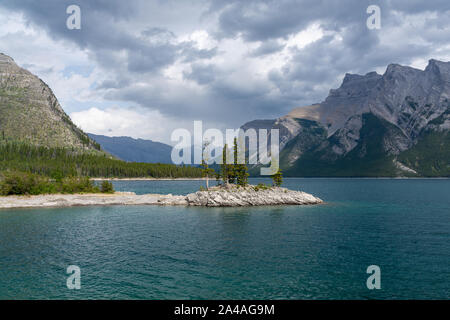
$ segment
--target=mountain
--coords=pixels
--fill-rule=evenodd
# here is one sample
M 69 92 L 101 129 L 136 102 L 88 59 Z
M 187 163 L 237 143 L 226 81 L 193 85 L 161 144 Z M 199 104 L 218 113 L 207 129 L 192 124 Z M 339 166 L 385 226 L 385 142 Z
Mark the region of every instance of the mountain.
M 38 181 L 25 173 L 36 173 L 40 176 L 50 177 L 56 181 L 67 178 L 69 182 L 69 193 L 78 188 L 75 177 L 114 177 L 125 178 L 148 177 L 156 178 L 201 177 L 201 170 L 195 167 L 179 166 L 171 164 L 126 162 L 115 158 L 101 149 L 100 145 L 73 124 L 69 117 L 63 110 L 49 87 L 40 79 L 26 70 L 17 66 L 13 59 L 0 53 L 0 180 L 4 179 L 5 172 L 12 172 L 19 179 L 13 183 L 21 185 L 33 186 Z M 22 181 L 20 177 L 27 179 Z
M 61 107 L 57 99 L 50 88 L 39 78 L 16 64 L 12 58 L 0 53 L 0 139 L 25 142 L 31 145 L 38 145 L 50 147 L 67 147 L 75 150 L 92 151 L 96 152 L 101 147 L 74 124 Z
M 166 144 L 142 139 L 135 139 L 128 137 L 109 137 L 101 135 L 97 135 L 88 133 L 89 137 L 99 143 L 102 149 L 122 160 L 134 162 L 161 163 L 172 163 L 171 156 L 172 147 Z
M 389 65 L 383 75 L 373 72 L 364 75 L 346 74 L 340 88 L 330 91 L 329 96 L 321 103 L 294 109 L 288 114 L 275 120 L 258 120 L 247 123 L 242 128 L 280 128 L 280 160 L 281 166 L 286 176 L 450 176 L 450 62 L 431 60 L 425 70 L 421 70 L 396 64 Z

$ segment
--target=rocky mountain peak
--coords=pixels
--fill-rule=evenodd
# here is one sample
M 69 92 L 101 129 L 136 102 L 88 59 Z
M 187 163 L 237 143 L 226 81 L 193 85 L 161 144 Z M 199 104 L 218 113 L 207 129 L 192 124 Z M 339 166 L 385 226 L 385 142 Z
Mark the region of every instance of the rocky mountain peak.
M 52 147 L 65 147 L 80 150 L 94 150 L 100 147 L 91 139 L 81 130 L 75 126 L 69 117 L 64 111 L 49 86 L 36 76 L 16 64 L 12 58 L 4 54 L 0 54 L 0 129 L 5 140 L 14 140 L 21 141 L 35 145 L 40 145 Z
M 2 53 L 0 53 L 0 63 L 15 63 L 13 59 L 9 56 L 6 55 Z
M 343 81 L 341 85 L 341 88 L 355 85 L 359 85 L 360 83 L 364 83 L 370 81 L 379 79 L 382 76 L 377 73 L 378 72 L 372 71 L 374 72 L 370 72 L 365 75 L 354 74 L 346 73 L 344 77 Z
M 399 80 L 412 82 L 413 78 L 419 76 L 423 71 L 412 67 L 399 65 L 400 64 L 389 64 L 384 74 L 383 75 L 383 79 L 386 81 Z
M 389 64 L 383 76 L 371 71 L 365 75 L 346 74 L 340 88 L 330 91 L 330 95 L 320 105 L 320 122 L 327 128 L 329 136 L 333 135 L 336 131 L 344 127 L 353 116 L 360 116 L 365 113 L 371 113 L 387 121 L 403 130 L 407 136 L 414 140 L 419 133 L 429 122 L 444 112 L 448 106 L 443 102 L 450 97 L 450 63 L 431 59 L 425 71 L 414 68 L 397 64 Z
M 428 65 L 426 69 L 433 67 L 436 67 L 440 69 L 442 68 L 446 71 L 448 71 L 450 67 L 450 62 L 446 62 L 434 59 L 430 59 L 428 63 Z
M 360 80 L 363 76 L 356 74 L 346 73 L 343 80 L 342 85 L 345 85 L 354 81 L 356 81 Z
M 432 136 L 438 148 L 448 145 L 450 122 L 450 63 L 431 59 L 425 70 L 394 64 L 388 65 L 383 76 L 373 71 L 363 75 L 347 73 L 338 89 L 331 90 L 325 101 L 315 105 L 295 108 L 287 115 L 277 119 L 271 127 L 280 129 L 280 146 L 282 150 L 281 162 L 285 168 L 292 167 L 292 172 L 321 175 L 329 168 L 333 174 L 337 172 L 333 166 L 339 163 L 341 172 L 352 175 L 354 164 L 359 163 L 365 175 L 371 167 L 368 163 L 374 159 L 380 160 L 375 166 L 383 162 L 384 169 L 389 168 L 394 172 L 398 171 L 398 165 L 392 169 L 392 157 L 397 157 L 418 145 L 419 150 L 428 143 L 424 137 Z M 433 169 L 437 172 L 447 169 L 445 161 Z M 317 169 L 314 173 L 303 171 L 304 166 Z M 414 168 L 418 168 L 417 162 L 410 160 Z M 316 163 L 323 163 L 322 168 Z M 428 155 L 421 154 L 425 159 Z
M 436 77 L 445 82 L 450 82 L 450 62 L 444 62 L 432 59 L 431 59 L 425 70 L 425 73 L 430 74 L 431 74 Z

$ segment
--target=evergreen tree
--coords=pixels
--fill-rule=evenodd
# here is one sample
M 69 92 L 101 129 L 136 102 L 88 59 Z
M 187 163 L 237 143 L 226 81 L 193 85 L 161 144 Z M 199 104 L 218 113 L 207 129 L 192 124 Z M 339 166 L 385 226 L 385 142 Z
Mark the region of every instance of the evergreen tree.
M 100 191 L 103 193 L 111 193 L 111 194 L 115 192 L 113 184 L 110 181 L 106 181 L 106 180 L 101 183 Z
M 202 177 L 206 177 L 206 188 L 208 191 L 209 187 L 209 177 L 214 175 L 215 171 L 215 170 L 209 167 L 208 163 L 210 159 L 209 159 L 208 155 L 210 143 L 210 141 L 205 141 L 203 145 L 202 156 L 202 165 L 201 163 L 202 171 Z
M 222 155 L 221 173 L 221 177 L 224 184 L 228 184 L 228 172 L 227 157 L 227 153 L 228 147 L 226 143 L 223 148 Z
M 234 174 L 236 178 L 236 183 L 240 186 L 241 186 L 245 187 L 248 183 L 248 177 L 249 175 L 247 171 L 247 167 L 245 163 L 243 164 L 239 164 L 238 161 L 238 147 L 237 138 L 235 138 L 234 141 L 234 164 L 233 166 Z
M 187 177 L 201 177 L 202 173 L 201 169 L 193 166 L 178 166 L 171 164 L 127 162 L 112 158 L 111 156 L 104 154 L 80 152 L 71 148 L 49 148 L 41 146 L 35 146 L 21 142 L 3 141 L 0 144 L 0 172 L 6 170 L 40 174 L 53 179 L 59 181 L 64 177 L 83 176 L 98 177 L 113 177 L 122 178 L 143 177 L 164 178 Z
M 209 185 L 209 177 L 214 175 L 215 171 L 215 170 L 209 167 L 208 163 L 204 160 L 202 160 L 202 165 L 201 163 L 202 171 L 202 177 L 205 177 L 206 179 L 206 188 L 208 191 Z
M 237 184 L 244 187 L 248 185 L 248 181 L 249 173 L 247 172 L 247 168 L 246 164 L 238 164 L 238 171 L 237 180 Z
M 283 180 L 282 175 L 281 169 L 279 168 L 277 172 L 273 175 L 272 174 L 273 185 L 279 187 L 281 186 Z
M 222 181 L 221 178 L 222 180 L 221 174 L 218 170 L 215 174 L 216 181 L 218 185 L 220 185 Z
M 228 178 L 228 182 L 232 184 L 236 183 L 237 173 L 237 159 L 238 155 L 237 144 L 237 140 L 238 139 L 234 138 L 233 157 L 233 162 L 229 164 L 227 164 Z

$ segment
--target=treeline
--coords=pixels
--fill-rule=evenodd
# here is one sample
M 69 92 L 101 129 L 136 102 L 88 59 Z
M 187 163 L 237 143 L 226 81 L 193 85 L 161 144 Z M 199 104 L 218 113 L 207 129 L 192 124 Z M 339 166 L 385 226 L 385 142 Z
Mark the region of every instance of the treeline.
M 142 177 L 165 178 L 194 177 L 201 177 L 202 174 L 200 169 L 196 167 L 186 166 L 177 166 L 172 164 L 148 163 L 141 163 L 127 162 L 115 159 L 106 154 L 97 152 L 83 153 L 65 148 L 51 148 L 40 146 L 35 146 L 19 142 L 4 142 L 0 144 L 0 171 L 6 170 L 33 173 L 50 177 L 56 179 L 63 177 L 75 176 L 130 178 Z

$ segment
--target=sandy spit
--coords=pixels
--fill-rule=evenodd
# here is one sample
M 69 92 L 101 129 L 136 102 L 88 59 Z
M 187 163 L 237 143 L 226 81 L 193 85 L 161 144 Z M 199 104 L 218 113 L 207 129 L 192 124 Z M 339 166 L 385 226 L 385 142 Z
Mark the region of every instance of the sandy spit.
M 0 197 L 0 209 L 23 208 L 37 208 L 60 207 L 83 206 L 99 206 L 122 205 L 163 205 L 170 200 L 170 205 L 185 205 L 186 203 L 185 196 L 178 196 L 154 194 L 138 195 L 131 192 L 117 192 L 114 194 L 63 194 L 47 195 L 25 196 L 14 196 Z

